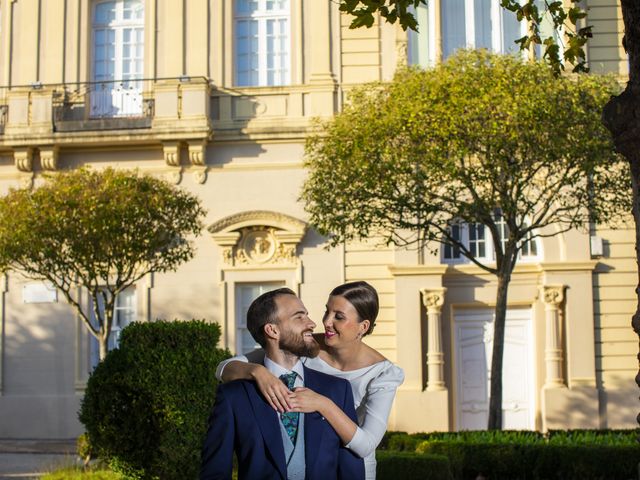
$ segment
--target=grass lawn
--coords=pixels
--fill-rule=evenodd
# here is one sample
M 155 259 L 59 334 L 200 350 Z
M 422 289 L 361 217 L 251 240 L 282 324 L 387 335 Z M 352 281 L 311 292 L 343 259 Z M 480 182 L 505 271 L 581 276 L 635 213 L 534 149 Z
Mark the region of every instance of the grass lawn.
M 81 467 L 67 467 L 47 474 L 40 478 L 43 480 L 122 480 L 122 476 L 113 472 L 105 467 L 91 468 L 85 472 Z

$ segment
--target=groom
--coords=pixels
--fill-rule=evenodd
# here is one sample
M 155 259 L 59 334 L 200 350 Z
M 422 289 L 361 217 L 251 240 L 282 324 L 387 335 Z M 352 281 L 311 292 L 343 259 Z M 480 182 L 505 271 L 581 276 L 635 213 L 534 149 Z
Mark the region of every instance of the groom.
M 231 479 L 233 452 L 238 456 L 238 480 L 271 479 L 291 480 L 338 479 L 364 479 L 363 460 L 342 446 L 339 437 L 325 419 L 317 413 L 306 414 L 290 412 L 280 414 L 274 411 L 260 394 L 254 382 L 240 380 L 219 385 L 202 454 L 200 480 Z M 348 381 L 305 368 L 300 361 L 299 356 L 315 357 L 320 349 L 312 334 L 315 326 L 302 302 L 290 289 L 282 288 L 262 294 L 251 305 L 247 313 L 247 325 L 253 337 L 265 350 L 265 367 L 284 382 L 290 389 L 305 386 L 329 398 L 355 422 L 357 421 L 351 388 Z

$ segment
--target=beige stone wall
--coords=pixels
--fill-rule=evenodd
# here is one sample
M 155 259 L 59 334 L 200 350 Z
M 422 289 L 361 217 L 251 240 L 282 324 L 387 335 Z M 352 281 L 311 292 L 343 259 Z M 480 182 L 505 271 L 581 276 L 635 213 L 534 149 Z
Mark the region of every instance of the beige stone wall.
M 588 0 L 587 4 L 588 10 L 587 24 L 593 26 L 593 38 L 589 40 L 587 52 L 590 65 L 593 72 L 600 73 L 613 73 L 625 76 L 628 75 L 628 63 L 627 56 L 622 46 L 624 27 L 619 3 L 615 0 Z
M 600 227 L 596 233 L 605 240 L 605 256 L 599 262 L 594 272 L 594 300 L 596 352 L 596 371 L 601 387 L 601 420 L 604 427 L 617 428 L 629 426 L 634 422 L 638 410 L 637 389 L 634 379 L 638 371 L 638 338 L 631 328 L 631 316 L 636 310 L 637 298 L 634 291 L 637 285 L 638 277 L 635 261 L 634 238 L 632 231 L 623 229 L 613 230 Z

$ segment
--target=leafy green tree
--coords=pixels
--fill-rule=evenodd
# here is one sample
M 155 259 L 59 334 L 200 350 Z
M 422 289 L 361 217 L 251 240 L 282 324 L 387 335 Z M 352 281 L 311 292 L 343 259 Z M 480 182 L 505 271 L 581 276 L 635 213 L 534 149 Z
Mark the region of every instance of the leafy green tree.
M 635 223 L 636 241 L 636 261 L 638 268 L 637 307 L 632 319 L 632 327 L 640 338 L 640 130 L 637 119 L 640 108 L 640 3 L 636 0 L 619 0 L 624 26 L 623 48 L 628 56 L 629 80 L 623 92 L 610 98 L 603 111 L 603 122 L 612 135 L 616 149 L 627 161 L 630 167 L 632 191 L 632 211 Z M 572 0 L 568 3 L 556 1 L 542 3 L 536 0 L 501 0 L 501 5 L 514 12 L 519 20 L 527 19 L 530 33 L 519 40 L 520 48 L 526 48 L 532 44 L 541 44 L 545 46 L 545 57 L 557 74 L 564 69 L 560 57 L 561 47 L 564 60 L 574 64 L 576 72 L 586 70 L 585 55 L 585 46 L 592 33 L 591 28 L 577 22 L 585 17 L 586 12 L 577 0 Z M 376 12 L 391 23 L 398 21 L 405 28 L 419 28 L 409 8 L 424 4 L 429 0 L 341 0 L 340 9 L 355 16 L 350 28 L 372 25 Z M 550 18 L 555 28 L 570 32 L 567 43 L 559 42 L 552 36 L 540 35 L 543 18 Z M 636 378 L 636 382 L 640 387 L 640 373 Z M 640 413 L 637 418 L 640 423 Z
M 200 233 L 204 211 L 197 198 L 161 180 L 129 171 L 79 169 L 49 176 L 43 185 L 33 189 L 15 189 L 0 200 L 0 268 L 17 270 L 27 278 L 51 282 L 75 309 L 86 326 L 99 342 L 100 359 L 106 357 L 117 295 L 149 273 L 171 271 L 194 256 L 194 246 L 186 238 Z M 77 293 L 77 286 L 84 287 L 91 301 L 90 306 L 84 305 Z
M 614 152 L 610 137 L 600 121 L 600 113 L 610 94 L 618 88 L 614 79 L 598 76 L 556 77 L 546 65 L 480 51 L 462 51 L 431 70 L 406 69 L 398 72 L 391 83 L 366 85 L 351 92 L 349 105 L 338 115 L 320 126 L 319 131 L 307 139 L 306 164 L 310 172 L 301 194 L 314 225 L 335 243 L 378 235 L 397 245 L 417 244 L 419 253 L 435 241 L 459 252 L 482 269 L 498 277 L 491 382 L 489 429 L 501 429 L 502 365 L 508 286 L 521 251 L 538 237 L 558 235 L 571 229 L 589 227 L 589 223 L 613 218 L 627 206 L 628 181 L 621 161 Z M 466 244 L 456 232 L 461 225 L 488 230 L 494 247 L 493 255 L 485 255 Z
M 515 41 L 524 50 L 536 45 L 543 47 L 543 56 L 557 74 L 565 69 L 565 62 L 573 65 L 575 72 L 588 71 L 585 52 L 585 44 L 592 35 L 592 27 L 583 23 L 587 13 L 580 0 L 572 0 L 568 2 L 543 0 L 500 0 L 501 6 L 514 13 L 519 21 L 527 21 L 528 33 Z M 393 24 L 397 21 L 403 29 L 419 30 L 419 26 L 412 12 L 420 5 L 427 5 L 429 0 L 340 0 L 340 10 L 354 16 L 350 28 L 370 27 L 374 24 L 375 16 L 379 15 L 388 22 Z M 543 26 L 546 22 L 552 26 L 552 32 L 544 33 Z M 562 32 L 562 36 L 555 35 L 553 31 Z

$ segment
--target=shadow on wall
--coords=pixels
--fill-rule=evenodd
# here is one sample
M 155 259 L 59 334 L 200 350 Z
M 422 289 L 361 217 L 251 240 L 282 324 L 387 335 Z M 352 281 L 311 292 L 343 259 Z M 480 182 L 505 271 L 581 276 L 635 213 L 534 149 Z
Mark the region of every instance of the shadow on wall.
M 548 429 L 628 429 L 637 427 L 636 417 L 640 411 L 640 404 L 638 400 L 638 389 L 633 380 L 618 379 L 610 382 L 611 386 L 603 388 L 584 387 L 580 386 L 569 389 L 556 389 L 552 391 L 543 391 L 547 402 L 546 411 Z
M 601 427 L 610 429 L 631 428 L 638 428 L 637 416 L 640 414 L 639 388 L 634 379 L 636 372 L 630 372 L 628 376 L 616 375 L 608 376 L 604 382 L 603 387 L 599 389 L 599 398 Z
M 76 435 L 77 427 L 75 417 L 78 401 L 75 391 L 76 316 L 66 302 L 48 303 L 24 303 L 22 296 L 22 282 L 10 277 L 9 290 L 5 295 L 4 318 L 2 345 L 2 393 L 0 400 L 0 437 L 11 438 L 68 438 Z

